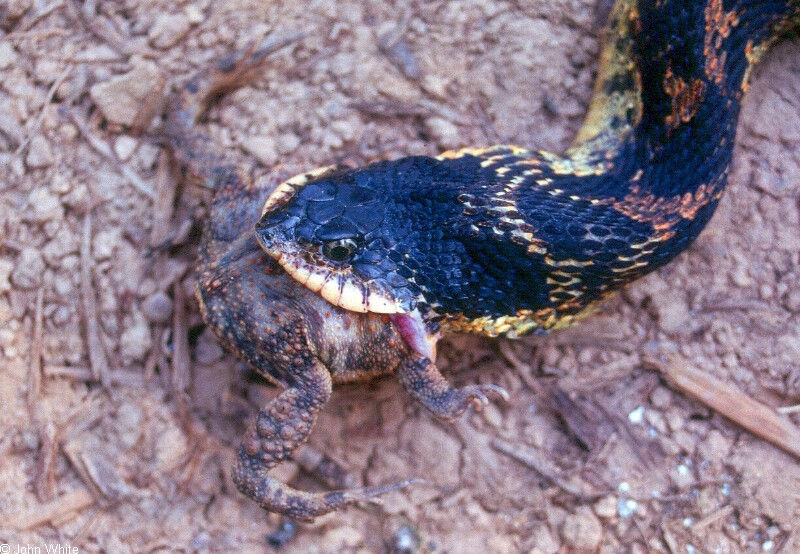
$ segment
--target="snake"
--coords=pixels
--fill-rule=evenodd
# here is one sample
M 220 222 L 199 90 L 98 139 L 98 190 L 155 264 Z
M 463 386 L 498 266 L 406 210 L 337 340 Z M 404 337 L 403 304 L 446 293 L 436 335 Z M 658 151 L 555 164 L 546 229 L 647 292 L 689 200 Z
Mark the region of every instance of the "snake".
M 333 304 L 350 311 L 387 314 L 413 350 L 434 359 L 436 343 L 442 332 L 466 332 L 514 338 L 566 327 L 595 311 L 598 305 L 622 287 L 668 263 L 690 246 L 712 217 L 726 186 L 731 164 L 737 121 L 754 65 L 778 38 L 800 27 L 799 0 L 618 0 L 612 9 L 592 97 L 584 123 L 571 146 L 562 155 L 511 145 L 460 148 L 434 156 L 410 156 L 356 167 L 330 166 L 303 173 L 281 183 L 266 200 L 255 231 L 260 247 L 300 283 Z

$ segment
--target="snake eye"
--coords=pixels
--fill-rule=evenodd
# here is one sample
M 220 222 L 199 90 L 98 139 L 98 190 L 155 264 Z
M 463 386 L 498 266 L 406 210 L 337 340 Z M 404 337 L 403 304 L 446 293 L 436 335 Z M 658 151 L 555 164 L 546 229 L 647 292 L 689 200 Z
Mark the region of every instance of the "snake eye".
M 326 242 L 322 246 L 322 252 L 325 257 L 334 262 L 345 262 L 352 258 L 357 249 L 357 245 L 355 241 L 348 238 Z

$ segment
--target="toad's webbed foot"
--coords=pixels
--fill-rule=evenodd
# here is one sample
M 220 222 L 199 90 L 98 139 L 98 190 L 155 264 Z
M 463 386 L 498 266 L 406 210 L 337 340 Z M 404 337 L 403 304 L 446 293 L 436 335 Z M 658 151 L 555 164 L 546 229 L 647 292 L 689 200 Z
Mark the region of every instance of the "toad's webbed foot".
M 390 484 L 321 493 L 303 492 L 268 476 L 269 470 L 290 457 L 292 452 L 306 440 L 322 407 L 330 396 L 332 386 L 330 373 L 315 361 L 310 362 L 314 365 L 298 372 L 298 385 L 288 388 L 259 413 L 255 425 L 249 432 L 238 453 L 238 461 L 233 473 L 234 482 L 241 492 L 256 501 L 267 510 L 280 513 L 299 520 L 310 520 L 348 504 L 359 502 L 379 503 L 379 495 L 409 486 L 414 480 L 409 480 Z
M 503 388 L 496 385 L 469 385 L 461 388 L 457 388 L 450 384 L 439 371 L 435 364 L 427 358 L 420 356 L 415 356 L 403 361 L 398 369 L 398 377 L 409 393 L 426 408 L 439 418 L 450 420 L 460 416 L 471 404 L 475 410 L 479 410 L 489 403 L 490 397 L 496 397 L 508 401 L 509 395 Z

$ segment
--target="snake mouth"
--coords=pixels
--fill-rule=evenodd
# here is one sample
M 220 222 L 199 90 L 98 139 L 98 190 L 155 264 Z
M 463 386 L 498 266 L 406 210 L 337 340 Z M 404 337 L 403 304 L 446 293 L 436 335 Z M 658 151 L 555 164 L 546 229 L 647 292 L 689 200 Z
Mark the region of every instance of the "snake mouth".
M 388 315 L 393 325 L 411 351 L 434 362 L 436 358 L 436 344 L 439 338 L 438 334 L 429 332 L 423 317 L 410 299 L 397 299 L 377 281 L 362 282 L 354 278 L 350 271 L 318 265 L 319 260 L 306 260 L 300 252 L 292 251 L 291 243 L 270 240 L 263 233 L 255 233 L 263 250 L 278 262 L 288 274 L 300 284 L 321 296 L 330 303 L 348 311 Z
M 395 328 L 409 348 L 417 354 L 435 363 L 437 352 L 436 345 L 440 335 L 436 333 L 430 333 L 418 309 L 408 310 L 401 301 L 382 295 L 378 291 L 370 290 L 368 286 L 355 283 L 345 274 L 338 273 L 309 264 L 305 264 L 279 252 L 273 253 L 268 251 L 285 270 L 292 277 L 299 283 L 314 292 L 321 295 L 324 299 L 334 305 L 349 311 L 364 313 L 387 314 Z
M 362 284 L 353 279 L 349 274 L 308 264 L 279 252 L 274 253 L 267 251 L 285 269 L 287 273 L 304 286 L 319 294 L 327 301 L 346 310 L 362 313 L 397 314 L 405 312 L 407 308 L 403 303 L 380 291 L 378 286 L 373 283 Z

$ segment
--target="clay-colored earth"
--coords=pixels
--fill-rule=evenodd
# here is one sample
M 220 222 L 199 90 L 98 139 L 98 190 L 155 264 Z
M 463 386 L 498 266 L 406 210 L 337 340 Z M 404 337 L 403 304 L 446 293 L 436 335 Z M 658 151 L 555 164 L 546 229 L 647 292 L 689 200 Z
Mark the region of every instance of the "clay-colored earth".
M 86 552 L 267 550 L 266 538 L 281 522 L 235 491 L 229 477 L 234 451 L 248 416 L 277 393 L 222 350 L 201 322 L 193 297 L 191 203 L 183 189 L 173 211 L 174 177 L 154 141 L 126 133 L 126 125 L 146 99 L 161 98 L 159 78 L 170 87 L 233 50 L 261 40 L 270 32 L 306 31 L 309 36 L 277 56 L 255 85 L 235 93 L 211 113 L 205 131 L 232 156 L 262 180 L 345 159 L 356 162 L 502 141 L 561 152 L 570 142 L 588 105 L 604 9 L 591 0 L 284 1 L 101 2 L 9 0 L 0 4 L 0 545 L 69 545 Z M 384 506 L 353 507 L 299 528 L 284 552 L 569 552 L 800 552 L 800 462 L 669 386 L 641 361 L 648 355 L 677 352 L 691 364 L 772 407 L 800 404 L 800 42 L 788 40 L 775 47 L 758 67 L 742 112 L 729 188 L 711 224 L 684 255 L 608 303 L 601 312 L 573 330 L 513 342 L 454 336 L 443 343 L 441 361 L 456 383 L 494 382 L 510 390 L 512 400 L 451 424 L 440 423 L 410 400 L 394 379 L 337 389 L 311 437 L 310 444 L 338 461 L 366 485 L 423 476 L 426 483 L 387 496 Z M 292 462 L 277 473 L 303 488 L 322 487 Z M 92 378 L 104 351 L 111 378 L 103 385 Z M 167 238 L 178 246 L 152 251 Z

